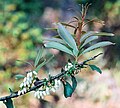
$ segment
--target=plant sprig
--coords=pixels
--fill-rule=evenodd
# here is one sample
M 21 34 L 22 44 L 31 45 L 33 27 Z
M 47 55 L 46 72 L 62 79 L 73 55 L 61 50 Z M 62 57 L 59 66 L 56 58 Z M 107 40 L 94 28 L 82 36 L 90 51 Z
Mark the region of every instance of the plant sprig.
M 18 91 L 14 92 L 13 91 L 10 95 L 3 97 L 0 98 L 0 101 L 4 101 L 10 99 L 15 98 L 28 93 L 32 91 L 34 91 L 44 85 L 44 80 L 42 79 L 38 81 L 37 85 L 35 85 L 27 91 L 26 92 L 26 93 L 18 95 Z M 90 61 L 95 59 L 96 58 L 100 55 L 103 53 L 101 53 L 93 57 L 82 62 L 77 65 L 77 66 L 79 70 L 83 68 L 84 66 L 85 65 Z M 61 68 L 61 73 L 58 74 L 54 76 L 53 77 L 52 75 L 50 80 L 61 79 L 67 74 L 67 71 L 66 71 L 62 69 Z M 49 82 L 49 81 L 48 80 L 48 82 Z

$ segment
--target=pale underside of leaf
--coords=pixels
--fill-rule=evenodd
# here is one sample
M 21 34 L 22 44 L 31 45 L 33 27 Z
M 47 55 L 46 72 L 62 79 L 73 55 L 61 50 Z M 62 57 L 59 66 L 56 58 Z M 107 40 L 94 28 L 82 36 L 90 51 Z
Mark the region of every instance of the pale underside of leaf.
M 93 36 L 114 36 L 114 34 L 112 33 L 99 32 L 95 31 L 90 31 L 82 35 L 81 39 L 80 40 L 81 43 L 85 41 L 88 37 Z
M 85 39 L 86 39 L 90 36 L 94 35 L 94 34 L 99 32 L 96 31 L 90 31 L 82 35 L 82 38 L 81 36 L 80 41 L 81 43 L 85 41 Z
M 81 54 L 84 54 L 88 52 L 98 48 L 103 47 L 110 45 L 114 45 L 114 43 L 107 41 L 103 41 L 105 42 L 100 42 L 93 45 L 84 50 Z
M 87 44 L 99 38 L 97 37 L 99 36 L 90 36 L 92 37 L 88 37 L 82 45 L 81 48 L 85 46 Z
M 76 53 L 73 55 L 77 55 L 78 53 L 78 49 L 75 41 L 71 34 L 67 31 L 69 30 L 66 30 L 66 29 L 62 24 L 58 23 L 58 32 L 61 38 L 73 49 L 74 49 L 74 53 Z
M 71 50 L 67 48 L 68 47 L 64 45 L 56 42 L 49 42 L 43 45 L 47 48 L 51 48 L 59 50 L 67 53 L 71 55 L 73 55 L 72 51 Z

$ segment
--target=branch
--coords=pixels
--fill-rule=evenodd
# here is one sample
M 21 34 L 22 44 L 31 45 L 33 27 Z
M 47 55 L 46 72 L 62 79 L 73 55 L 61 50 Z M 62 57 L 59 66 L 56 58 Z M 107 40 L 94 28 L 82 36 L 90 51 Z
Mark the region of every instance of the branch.
M 39 80 L 37 85 L 36 85 L 29 89 L 26 93 L 22 94 L 21 95 L 23 95 L 35 90 L 38 88 L 39 88 L 44 85 L 44 81 L 43 80 Z M 7 96 L 3 97 L 0 98 L 0 101 L 4 101 L 8 99 L 19 97 L 20 95 L 18 95 L 18 91 L 14 92 Z M 100 55 L 104 53 L 99 53 L 99 54 L 85 61 L 83 61 L 83 62 L 78 64 L 77 67 L 77 68 L 81 69 L 79 68 L 83 68 L 84 65 L 86 65 L 86 63 L 92 60 L 93 60 Z M 53 80 L 62 78 L 67 72 L 68 71 L 62 70 L 64 71 L 60 71 L 62 72 L 60 73 L 55 76 L 51 76 L 51 79 L 49 80 Z
M 103 54 L 104 53 L 99 53 L 99 54 L 89 59 L 84 61 L 83 63 L 82 61 L 82 64 L 86 65 L 86 63 L 92 60 L 93 60 L 98 57 L 98 56 Z

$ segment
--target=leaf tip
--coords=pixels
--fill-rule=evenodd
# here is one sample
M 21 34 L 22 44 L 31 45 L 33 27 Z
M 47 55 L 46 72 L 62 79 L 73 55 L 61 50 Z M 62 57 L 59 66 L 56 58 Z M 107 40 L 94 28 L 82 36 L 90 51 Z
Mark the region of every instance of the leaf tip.
M 45 42 L 44 47 L 46 47 L 47 46 Z
M 115 36 L 115 34 L 111 33 L 111 36 Z

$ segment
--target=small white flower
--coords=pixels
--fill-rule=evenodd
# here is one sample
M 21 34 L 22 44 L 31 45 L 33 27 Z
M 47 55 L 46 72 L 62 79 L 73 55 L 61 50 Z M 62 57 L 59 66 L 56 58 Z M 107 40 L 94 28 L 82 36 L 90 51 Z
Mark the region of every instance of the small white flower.
M 26 82 L 28 87 L 30 87 L 30 83 L 28 81 Z
M 55 84 L 54 86 L 57 90 L 59 88 L 59 84 L 57 79 L 55 79 Z
M 27 78 L 25 77 L 23 81 L 24 82 L 26 82 Z
M 37 97 L 37 92 L 35 90 L 34 97 Z
M 74 66 L 70 63 L 68 63 L 68 69 L 69 69 Z
M 41 90 L 39 93 L 41 98 L 42 98 L 43 100 L 44 96 L 42 92 Z
M 68 66 L 73 66 L 72 63 L 68 63 Z
M 32 77 L 32 72 L 29 72 L 29 77 Z
M 26 87 L 27 83 L 25 81 L 24 83 L 24 87 Z
M 43 95 L 46 96 L 46 94 L 47 96 L 46 91 L 42 91 Z
M 53 92 L 57 91 L 56 90 L 53 86 L 50 90 Z
M 57 79 L 53 80 L 55 81 L 55 86 L 58 82 L 58 80 Z
M 22 94 L 21 93 L 20 89 L 18 92 L 18 95 Z
M 37 98 L 40 99 L 40 94 L 38 90 Z
M 61 82 L 61 81 L 56 79 L 55 81 L 55 85 L 54 86 L 56 90 L 60 88 Z
M 36 98 L 39 94 L 39 91 L 35 91 L 34 95 Z
M 59 85 L 57 84 L 54 86 L 56 90 L 59 89 Z
M 21 89 L 24 85 L 24 83 L 21 83 L 20 86 Z
M 30 76 L 29 71 L 27 74 L 27 78 L 31 77 Z
M 34 73 L 32 74 L 37 75 L 37 72 L 35 71 L 32 72 Z
M 65 67 L 65 71 L 68 71 L 68 69 L 66 65 Z
M 46 88 L 46 94 L 49 95 L 50 94 L 50 90 L 47 86 Z
M 28 78 L 26 82 L 27 86 L 31 84 L 29 84 L 29 80 Z
M 24 90 L 21 90 L 22 96 L 24 94 Z
M 33 78 L 32 77 L 28 79 L 29 84 L 33 84 L 32 83 Z
M 24 93 L 28 92 L 27 91 L 27 89 L 25 88 L 23 88 Z
M 61 85 L 61 81 L 59 79 L 58 81 L 58 85 L 60 86 Z

